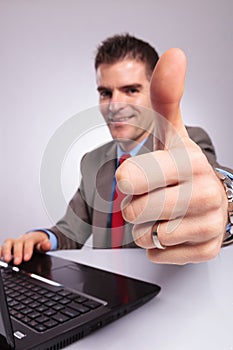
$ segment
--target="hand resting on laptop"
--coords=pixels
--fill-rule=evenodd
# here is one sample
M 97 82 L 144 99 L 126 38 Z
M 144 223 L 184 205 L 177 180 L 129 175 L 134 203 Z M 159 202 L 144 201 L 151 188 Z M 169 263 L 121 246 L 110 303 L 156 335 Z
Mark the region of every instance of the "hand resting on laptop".
M 12 238 L 5 240 L 2 246 L 0 246 L 0 255 L 7 263 L 11 261 L 14 256 L 14 264 L 17 265 L 21 264 L 22 261 L 28 261 L 31 259 L 34 249 L 40 253 L 45 253 L 51 249 L 51 243 L 46 233 L 41 231 L 33 231 L 35 232 L 30 232 L 22 235 L 17 238 Z

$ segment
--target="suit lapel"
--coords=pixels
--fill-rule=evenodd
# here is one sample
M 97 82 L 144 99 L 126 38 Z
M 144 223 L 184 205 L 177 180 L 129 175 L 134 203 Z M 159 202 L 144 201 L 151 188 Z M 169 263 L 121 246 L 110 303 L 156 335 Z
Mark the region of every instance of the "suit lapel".
M 114 142 L 109 149 L 103 157 L 101 157 L 102 161 L 100 165 L 99 169 L 96 174 L 96 191 L 94 201 L 93 224 L 94 235 L 93 236 L 93 242 L 94 248 L 110 248 L 109 235 L 107 227 L 107 224 L 110 207 L 110 203 L 112 188 L 113 179 L 115 171 L 116 157 L 116 145 Z

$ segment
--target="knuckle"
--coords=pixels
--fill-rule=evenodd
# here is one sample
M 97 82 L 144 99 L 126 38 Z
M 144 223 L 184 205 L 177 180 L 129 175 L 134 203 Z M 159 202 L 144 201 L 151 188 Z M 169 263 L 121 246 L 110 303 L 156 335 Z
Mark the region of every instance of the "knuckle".
M 151 215 L 151 204 L 149 200 L 147 195 L 136 195 L 132 197 L 130 202 L 123 208 L 123 215 L 126 220 L 127 221 L 134 224 L 139 224 L 148 222 Z
M 204 172 L 206 173 L 207 169 L 211 169 L 211 168 L 208 163 L 207 159 L 205 155 L 199 148 L 194 148 L 196 149 L 192 151 L 190 155 L 190 159 L 193 166 L 193 173 L 194 175 L 201 174 Z
M 220 215 L 216 215 L 215 213 L 212 215 L 208 215 L 208 219 L 206 216 L 206 221 L 201 231 L 200 238 L 202 241 L 204 236 L 205 240 L 209 240 L 217 237 L 218 235 L 219 237 L 219 232 L 224 232 L 225 228 L 225 224 L 223 219 Z
M 133 238 L 136 244 L 140 247 L 145 248 L 149 248 L 154 245 L 152 244 L 151 235 L 152 227 L 151 223 L 146 223 L 144 224 L 134 225 L 132 231 Z
M 222 196 L 220 194 L 219 188 L 216 184 L 215 182 L 211 188 L 212 197 L 209 198 L 213 200 L 211 201 L 215 204 L 214 207 L 216 208 L 220 208 L 222 205 Z M 224 194 L 225 196 L 225 193 Z
M 4 240 L 3 243 L 3 247 L 5 247 L 13 245 L 15 241 L 13 238 L 8 238 Z
M 124 207 L 123 211 L 123 215 L 126 221 L 130 222 L 131 223 L 136 223 L 137 220 L 143 211 L 143 208 L 141 207 L 142 201 L 140 200 L 137 201 L 136 197 L 135 199 L 131 201 L 128 205 Z
M 147 249 L 146 253 L 147 257 L 149 260 L 150 261 L 154 263 L 157 262 L 155 251 L 154 249 Z
M 218 215 L 213 215 L 212 223 L 211 226 L 213 234 L 214 235 L 215 233 L 215 236 L 219 235 L 219 233 L 221 233 L 225 232 L 226 227 L 225 216 L 226 215 L 221 215 L 221 213 L 216 214 Z
M 216 183 L 214 187 L 212 184 L 212 187 L 209 181 L 208 186 L 203 186 L 202 189 L 199 194 L 199 199 L 202 203 L 206 210 L 215 210 L 220 208 L 222 203 L 221 196 L 219 196 L 219 190 L 216 185 Z
M 134 238 L 134 243 L 135 241 L 136 245 L 142 248 L 146 247 L 145 240 L 144 241 L 143 237 L 138 237 Z
M 215 238 L 216 239 L 213 239 L 204 245 L 199 248 L 198 251 L 197 257 L 197 261 L 206 261 L 214 259 L 218 254 L 221 247 L 221 245 L 219 239 Z
M 23 235 L 19 236 L 16 240 L 15 238 L 14 245 L 20 245 L 24 244 L 24 243 L 27 239 L 28 238 Z
M 128 222 L 133 223 L 136 217 L 135 209 L 134 208 L 133 204 L 130 204 L 124 208 L 122 212 L 123 214 L 124 219 Z
M 140 232 L 136 233 L 134 231 L 133 236 L 134 240 L 137 245 L 142 248 L 148 248 L 150 244 L 149 245 L 148 233 L 138 233 Z

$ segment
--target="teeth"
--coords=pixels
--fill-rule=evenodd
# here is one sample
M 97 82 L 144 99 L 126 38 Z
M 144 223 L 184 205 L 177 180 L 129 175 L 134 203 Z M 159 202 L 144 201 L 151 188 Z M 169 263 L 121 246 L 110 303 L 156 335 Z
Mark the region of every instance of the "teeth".
M 124 118 L 120 118 L 119 121 L 125 121 L 129 119 L 129 117 L 122 117 Z
M 115 122 L 123 122 L 128 120 L 132 117 L 122 117 L 118 119 L 116 119 L 110 118 L 110 121 Z

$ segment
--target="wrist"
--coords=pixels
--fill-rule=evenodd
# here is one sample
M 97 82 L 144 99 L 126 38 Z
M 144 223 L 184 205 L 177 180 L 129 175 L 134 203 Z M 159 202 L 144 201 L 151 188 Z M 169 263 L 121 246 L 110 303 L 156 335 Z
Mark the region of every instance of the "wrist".
M 230 244 L 233 243 L 233 181 L 231 177 L 225 172 L 223 172 L 219 169 L 216 169 L 216 173 L 217 177 L 221 180 L 224 186 L 224 187 L 228 202 L 228 222 L 227 224 L 225 236 L 223 240 L 222 245 L 225 246 Z

